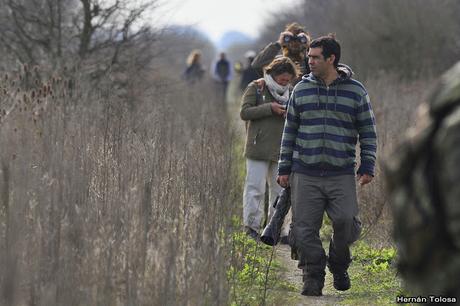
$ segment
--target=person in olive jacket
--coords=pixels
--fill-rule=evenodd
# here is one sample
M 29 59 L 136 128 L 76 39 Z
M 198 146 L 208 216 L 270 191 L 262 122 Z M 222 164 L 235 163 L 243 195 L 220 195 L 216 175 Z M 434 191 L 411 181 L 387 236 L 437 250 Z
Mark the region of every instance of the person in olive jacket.
M 292 81 L 298 76 L 299 72 L 293 61 L 286 57 L 280 57 L 273 60 L 269 65 L 264 68 L 264 82 L 255 81 L 250 83 L 243 94 L 240 115 L 241 119 L 246 121 L 246 127 L 247 131 L 245 148 L 246 166 L 247 171 L 243 197 L 243 217 L 246 233 L 252 237 L 257 238 L 263 221 L 265 192 L 267 182 L 269 189 L 269 203 L 272 204 L 282 189 L 276 181 L 279 153 L 286 112 L 286 107 L 289 97 Z M 289 224 L 284 224 L 281 235 L 286 237 L 289 231 Z M 268 220 L 275 209 L 270 204 Z

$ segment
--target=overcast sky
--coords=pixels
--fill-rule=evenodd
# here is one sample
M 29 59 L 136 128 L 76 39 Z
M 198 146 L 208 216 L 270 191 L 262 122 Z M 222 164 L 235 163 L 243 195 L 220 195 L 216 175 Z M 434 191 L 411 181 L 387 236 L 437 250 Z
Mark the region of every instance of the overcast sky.
M 258 31 L 268 17 L 270 12 L 275 12 L 287 6 L 292 6 L 299 0 L 196 0 L 171 0 L 162 2 L 160 10 L 156 10 L 157 17 L 159 22 L 165 24 L 181 24 L 194 25 L 199 29 L 206 33 L 213 41 L 218 41 L 223 34 L 228 31 L 235 30 L 242 32 L 252 37 L 256 37 Z

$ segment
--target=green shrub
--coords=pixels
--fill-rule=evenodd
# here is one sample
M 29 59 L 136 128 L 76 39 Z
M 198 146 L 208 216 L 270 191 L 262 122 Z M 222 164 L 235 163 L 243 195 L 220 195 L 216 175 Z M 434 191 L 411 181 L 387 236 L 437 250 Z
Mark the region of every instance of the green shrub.
M 363 241 L 360 241 L 352 247 L 353 261 L 350 270 L 350 274 L 352 285 L 345 298 L 341 303 L 347 305 L 355 305 L 368 304 L 371 300 L 373 305 L 385 305 L 394 304 L 396 296 L 402 293 L 401 281 L 397 275 L 395 264 L 396 256 L 396 251 L 394 247 L 376 248 Z
M 372 273 L 376 273 L 388 270 L 395 260 L 396 256 L 396 251 L 393 247 L 377 249 L 370 246 L 364 242 L 360 242 L 355 246 L 353 247 L 354 261 L 362 264 L 365 270 Z
M 280 274 L 282 270 L 280 263 L 274 259 L 274 253 L 275 249 L 254 240 L 242 232 L 235 232 L 232 237 L 232 245 L 231 262 L 227 274 L 230 290 L 230 301 L 231 305 L 268 305 L 279 304 L 281 299 L 283 299 L 283 294 L 279 294 L 278 290 L 295 290 L 294 286 L 281 279 Z

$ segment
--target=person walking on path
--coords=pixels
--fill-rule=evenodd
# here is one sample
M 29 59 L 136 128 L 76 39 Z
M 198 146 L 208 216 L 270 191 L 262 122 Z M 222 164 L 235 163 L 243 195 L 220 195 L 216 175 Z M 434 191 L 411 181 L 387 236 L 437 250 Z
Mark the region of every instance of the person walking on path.
M 214 64 L 213 69 L 213 76 L 216 81 L 216 85 L 217 97 L 223 102 L 225 103 L 228 84 L 231 79 L 232 75 L 232 69 L 231 65 L 224 52 L 221 52 L 220 55 L 219 60 Z
M 307 59 L 307 53 L 311 37 L 299 23 L 294 22 L 286 25 L 285 30 L 281 33 L 277 42 L 270 43 L 261 51 L 257 55 L 252 62 L 252 68 L 262 71 L 263 67 L 270 63 L 276 56 L 284 56 L 290 58 L 297 66 L 300 72 L 299 77 L 295 79 L 294 84 L 301 80 L 301 76 L 309 73 L 310 72 Z
M 250 83 L 243 95 L 240 115 L 241 119 L 247 122 L 247 131 L 245 147 L 246 167 L 247 172 L 245 182 L 243 198 L 243 216 L 246 233 L 252 237 L 257 239 L 263 220 L 266 183 L 269 188 L 269 202 L 272 204 L 282 189 L 276 182 L 277 164 L 282 133 L 285 119 L 286 107 L 289 97 L 291 87 L 290 83 L 298 74 L 295 64 L 288 58 L 282 57 L 276 59 L 265 68 L 265 86 L 261 89 L 255 81 Z M 270 205 L 268 218 L 270 218 L 274 208 Z M 288 229 L 286 226 L 283 234 L 287 237 Z
M 251 62 L 251 66 L 256 73 L 262 71 L 264 67 L 275 59 L 283 56 L 291 59 L 295 63 L 299 73 L 293 81 L 293 85 L 301 80 L 302 75 L 308 74 L 310 72 L 307 60 L 306 52 L 307 52 L 311 38 L 303 26 L 296 22 L 293 23 L 287 24 L 283 32 L 281 33 L 277 42 L 269 43 L 263 50 L 259 52 Z M 297 258 L 296 252 L 295 241 L 291 237 L 289 244 L 292 246 L 293 258 Z M 291 224 L 292 214 L 290 209 L 285 218 L 284 224 Z M 288 239 L 283 228 L 281 239 L 281 243 L 287 243 Z M 256 82 L 260 86 L 264 86 L 264 79 L 260 79 Z
M 254 59 L 255 55 L 256 55 L 254 51 L 250 50 L 245 53 L 245 57 L 247 61 L 247 64 L 242 71 L 240 85 L 241 91 L 245 90 L 249 83 L 259 78 L 259 76 L 256 69 L 251 66 L 252 62 Z
M 358 207 L 355 180 L 361 185 L 366 185 L 373 180 L 377 146 L 375 121 L 368 94 L 363 85 L 337 69 L 341 53 L 340 45 L 333 36 L 329 35 L 312 40 L 308 54 L 311 73 L 303 78 L 295 87 L 288 105 L 287 117 L 283 132 L 277 180 L 282 187 L 290 186 L 293 215 L 292 228 L 304 274 L 302 294 L 314 296 L 322 295 L 326 263 L 333 276 L 333 286 L 338 290 L 347 290 L 351 287 L 347 270 L 351 261 L 349 246 L 358 239 L 361 231 L 361 223 L 358 217 Z M 333 234 L 329 246 L 329 253 L 327 258 L 321 242 L 319 234 L 325 210 L 332 222 Z M 359 138 L 360 148 L 360 164 L 355 175 L 356 162 L 355 157 L 356 151 L 355 147 Z
M 194 84 L 202 80 L 204 76 L 205 72 L 205 71 L 202 65 L 201 60 L 202 55 L 200 50 L 193 50 L 190 54 L 187 59 L 187 67 L 183 74 L 183 78 L 190 84 Z

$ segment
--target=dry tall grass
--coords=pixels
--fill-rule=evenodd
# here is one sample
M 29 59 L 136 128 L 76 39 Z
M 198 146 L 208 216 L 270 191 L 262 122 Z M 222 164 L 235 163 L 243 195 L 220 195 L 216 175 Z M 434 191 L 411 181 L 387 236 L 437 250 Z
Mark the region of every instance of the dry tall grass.
M 157 81 L 146 92 L 134 83 L 118 89 L 108 77 L 96 86 L 77 74 L 66 78 L 53 77 L 44 82 L 35 79 L 35 71 L 23 71 L 3 78 L 1 82 L 0 154 L 1 162 L 0 189 L 0 305 L 223 305 L 227 299 L 226 264 L 228 226 L 234 205 L 233 180 L 232 136 L 225 114 L 209 96 L 204 87 L 199 90 Z
M 370 95 L 371 101 L 376 118 L 378 138 L 378 162 L 376 166 L 376 176 L 372 183 L 362 188 L 358 188 L 360 208 L 365 228 L 364 233 L 376 238 L 384 244 L 390 243 L 392 226 L 387 193 L 384 183 L 383 170 L 383 164 L 389 155 L 402 139 L 407 129 L 415 125 L 415 117 L 418 105 L 427 99 L 428 95 L 433 87 L 433 79 L 431 78 L 414 81 L 402 81 L 396 75 L 380 74 L 364 82 Z

